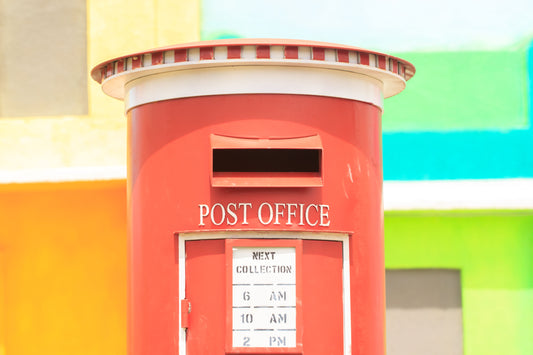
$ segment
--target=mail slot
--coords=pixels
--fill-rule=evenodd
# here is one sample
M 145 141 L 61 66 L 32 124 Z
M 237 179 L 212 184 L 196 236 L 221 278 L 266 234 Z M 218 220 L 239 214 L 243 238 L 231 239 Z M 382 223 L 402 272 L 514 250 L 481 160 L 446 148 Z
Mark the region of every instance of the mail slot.
M 302 137 L 279 139 L 246 139 L 211 135 L 212 153 L 212 186 L 239 187 L 299 187 L 322 186 L 322 144 L 319 136 Z
M 124 100 L 128 124 L 128 196 L 129 230 L 128 354 L 302 354 L 309 355 L 338 354 L 384 355 L 384 284 L 381 143 L 381 118 L 383 99 L 401 92 L 414 72 L 413 65 L 401 59 L 351 46 L 307 41 L 259 39 L 237 39 L 184 44 L 137 53 L 106 61 L 93 69 L 92 76 L 109 96 Z

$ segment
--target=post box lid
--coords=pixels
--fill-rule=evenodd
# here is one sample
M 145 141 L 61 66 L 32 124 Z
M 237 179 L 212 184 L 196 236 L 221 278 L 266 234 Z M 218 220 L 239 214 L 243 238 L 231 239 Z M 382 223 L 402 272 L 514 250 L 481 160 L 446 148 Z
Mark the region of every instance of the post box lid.
M 181 44 L 153 49 L 123 56 L 100 63 L 90 71 L 92 78 L 102 85 L 105 93 L 117 99 L 125 99 L 125 85 L 133 80 L 149 75 L 197 68 L 249 66 L 260 65 L 264 66 L 279 65 L 331 69 L 361 74 L 380 81 L 383 85 L 383 97 L 395 96 L 405 88 L 405 82 L 415 74 L 415 67 L 408 61 L 382 53 L 351 46 L 315 41 L 280 39 L 226 39 L 224 40 L 204 41 Z

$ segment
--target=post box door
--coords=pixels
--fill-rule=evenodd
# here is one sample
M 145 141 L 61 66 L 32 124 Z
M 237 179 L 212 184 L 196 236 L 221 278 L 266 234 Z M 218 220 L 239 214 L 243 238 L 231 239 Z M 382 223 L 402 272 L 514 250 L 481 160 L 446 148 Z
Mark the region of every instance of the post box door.
M 231 322 L 232 305 L 238 304 L 228 299 L 228 287 L 234 289 L 227 271 L 229 254 L 232 249 L 227 247 L 228 240 L 220 239 L 209 240 L 189 240 L 185 242 L 185 296 L 189 306 L 186 310 L 186 354 L 191 355 L 232 354 L 298 354 L 305 353 L 306 355 L 343 354 L 344 343 L 343 296 L 343 243 L 339 241 L 321 240 L 292 240 L 300 245 L 291 252 L 296 253 L 297 280 L 296 315 L 285 312 L 253 309 L 253 303 L 250 310 L 243 314 L 233 313 L 233 321 L 239 322 L 241 318 L 247 328 L 255 334 L 255 343 L 247 338 L 232 336 L 233 328 L 240 328 Z M 287 337 L 271 331 L 264 335 L 259 334 L 264 327 L 260 324 L 261 312 L 269 314 L 262 316 L 263 322 L 270 322 L 273 328 L 290 333 Z M 288 240 L 269 239 L 267 253 L 277 252 L 276 241 L 285 248 Z M 289 297 L 277 289 L 266 291 L 272 301 L 280 294 L 282 298 Z M 249 247 L 259 254 L 263 246 L 255 244 L 253 239 Z M 250 293 L 242 291 L 232 297 L 245 297 Z M 280 307 L 290 307 L 291 301 L 285 299 L 289 304 L 277 302 Z M 263 335 L 265 339 L 261 346 L 255 346 Z M 239 241 L 238 246 L 247 247 L 246 241 Z M 277 323 L 284 323 L 282 327 L 276 328 Z M 262 282 L 259 274 L 258 285 Z M 250 295 L 254 297 L 254 290 Z

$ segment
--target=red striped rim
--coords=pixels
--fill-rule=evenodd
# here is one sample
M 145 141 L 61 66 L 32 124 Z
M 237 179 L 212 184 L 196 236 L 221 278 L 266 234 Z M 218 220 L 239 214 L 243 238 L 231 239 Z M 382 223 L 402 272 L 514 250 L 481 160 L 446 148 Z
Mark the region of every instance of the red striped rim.
M 273 47 L 281 47 L 283 58 L 289 60 L 298 59 L 316 61 L 326 61 L 326 50 L 329 54 L 327 60 L 330 62 L 348 65 L 365 66 L 384 71 L 402 78 L 407 81 L 415 74 L 415 67 L 410 63 L 402 59 L 384 54 L 355 47 L 321 42 L 277 39 L 232 39 L 228 40 L 207 41 L 183 44 L 151 50 L 117 58 L 99 64 L 91 72 L 92 79 L 100 83 L 115 75 L 146 67 L 158 68 L 158 66 L 179 63 L 195 63 L 198 58 L 191 58 L 189 54 L 193 50 L 199 53 L 199 61 L 223 61 L 242 59 L 242 46 L 255 46 L 255 58 L 246 58 L 247 61 L 254 60 L 281 60 L 272 58 Z M 215 50 L 220 47 L 225 47 L 225 55 L 220 58 L 215 58 Z M 307 58 L 298 56 L 304 51 L 309 54 Z

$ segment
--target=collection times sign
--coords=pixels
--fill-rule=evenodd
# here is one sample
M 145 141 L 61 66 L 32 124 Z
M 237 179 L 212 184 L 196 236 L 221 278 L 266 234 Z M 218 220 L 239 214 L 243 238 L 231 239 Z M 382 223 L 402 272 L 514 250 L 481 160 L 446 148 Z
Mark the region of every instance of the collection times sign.
M 261 348 L 296 347 L 296 252 L 294 247 L 233 247 L 232 264 L 232 339 L 234 347 L 256 347 Z

